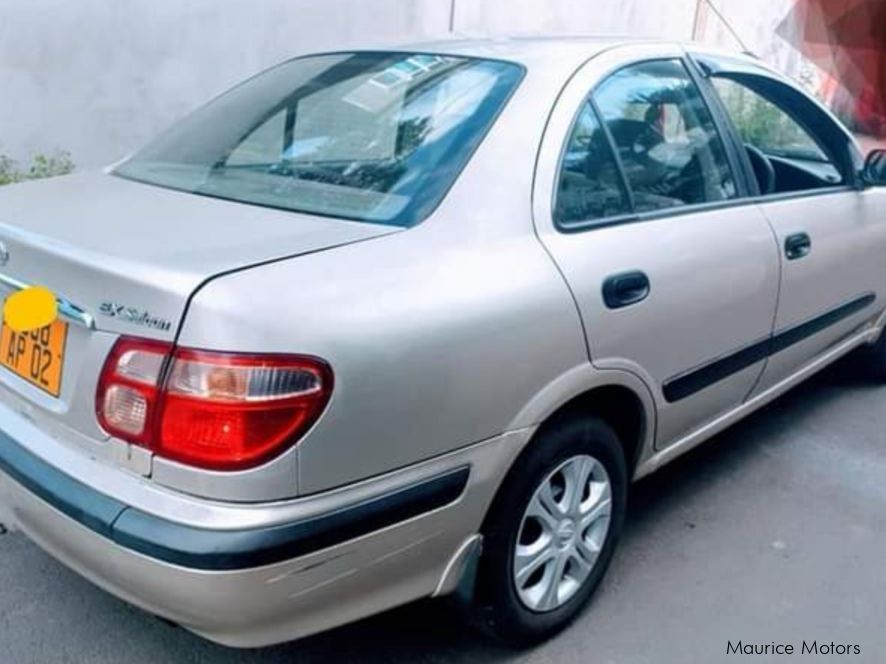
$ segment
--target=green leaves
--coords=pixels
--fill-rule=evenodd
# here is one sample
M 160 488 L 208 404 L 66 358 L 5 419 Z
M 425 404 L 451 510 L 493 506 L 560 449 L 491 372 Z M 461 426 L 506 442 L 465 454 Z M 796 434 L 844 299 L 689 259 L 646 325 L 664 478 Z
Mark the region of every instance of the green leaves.
M 20 169 L 16 161 L 4 155 L 0 155 L 0 185 L 10 184 L 24 181 L 65 175 L 73 172 L 75 166 L 69 153 L 61 151 L 49 155 L 43 154 L 35 155 L 26 170 Z

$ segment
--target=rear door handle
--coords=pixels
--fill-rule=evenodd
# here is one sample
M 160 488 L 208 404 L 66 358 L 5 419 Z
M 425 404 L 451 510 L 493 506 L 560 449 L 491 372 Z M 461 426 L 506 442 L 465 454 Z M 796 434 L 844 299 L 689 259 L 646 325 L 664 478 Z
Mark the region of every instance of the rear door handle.
M 647 298 L 651 291 L 650 281 L 646 274 L 640 271 L 632 271 L 608 277 L 605 281 L 603 287 L 603 296 L 606 306 L 610 309 L 618 309 L 638 304 Z
M 788 260 L 798 260 L 806 257 L 812 252 L 812 242 L 810 236 L 806 233 L 800 233 L 789 236 L 785 241 L 785 254 Z

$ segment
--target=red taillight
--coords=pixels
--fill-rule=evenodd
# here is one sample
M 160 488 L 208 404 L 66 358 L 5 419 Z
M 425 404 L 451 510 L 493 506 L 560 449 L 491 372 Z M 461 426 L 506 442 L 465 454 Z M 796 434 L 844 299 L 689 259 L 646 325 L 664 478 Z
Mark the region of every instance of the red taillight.
M 235 354 L 182 349 L 155 342 L 124 338 L 115 345 L 102 372 L 97 393 L 97 410 L 100 423 L 110 434 L 150 449 L 161 456 L 199 467 L 221 470 L 237 470 L 257 465 L 277 455 L 295 443 L 316 421 L 328 402 L 332 388 L 332 372 L 326 363 L 314 358 L 300 356 Z
M 236 469 L 254 465 L 273 457 L 289 446 L 315 422 L 328 401 L 332 383 L 331 372 L 326 364 L 313 358 L 289 356 L 228 354 L 180 349 L 175 352 L 164 386 L 154 449 L 162 456 L 198 466 L 219 469 Z

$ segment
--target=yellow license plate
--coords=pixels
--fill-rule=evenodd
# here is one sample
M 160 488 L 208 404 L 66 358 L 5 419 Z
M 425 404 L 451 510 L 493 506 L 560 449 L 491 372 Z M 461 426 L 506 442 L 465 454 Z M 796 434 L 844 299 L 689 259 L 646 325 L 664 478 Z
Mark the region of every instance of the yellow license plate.
M 49 394 L 57 398 L 60 394 L 68 324 L 57 320 L 50 325 L 35 331 L 23 333 L 15 332 L 4 324 L 0 336 L 0 365 Z

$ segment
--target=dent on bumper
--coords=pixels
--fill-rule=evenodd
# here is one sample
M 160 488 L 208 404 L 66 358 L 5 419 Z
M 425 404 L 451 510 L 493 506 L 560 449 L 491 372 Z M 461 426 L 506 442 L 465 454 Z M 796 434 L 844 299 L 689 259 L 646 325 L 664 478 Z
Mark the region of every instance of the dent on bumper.
M 457 500 L 466 487 L 470 471 L 465 467 L 320 516 L 285 524 L 256 529 L 224 531 L 201 529 L 169 521 L 133 508 L 100 493 L 61 472 L 28 452 L 8 436 L 0 431 L 0 470 L 51 506 L 83 526 L 125 548 L 157 560 L 197 570 L 235 570 L 266 565 L 298 557 L 339 544 L 444 506 Z

